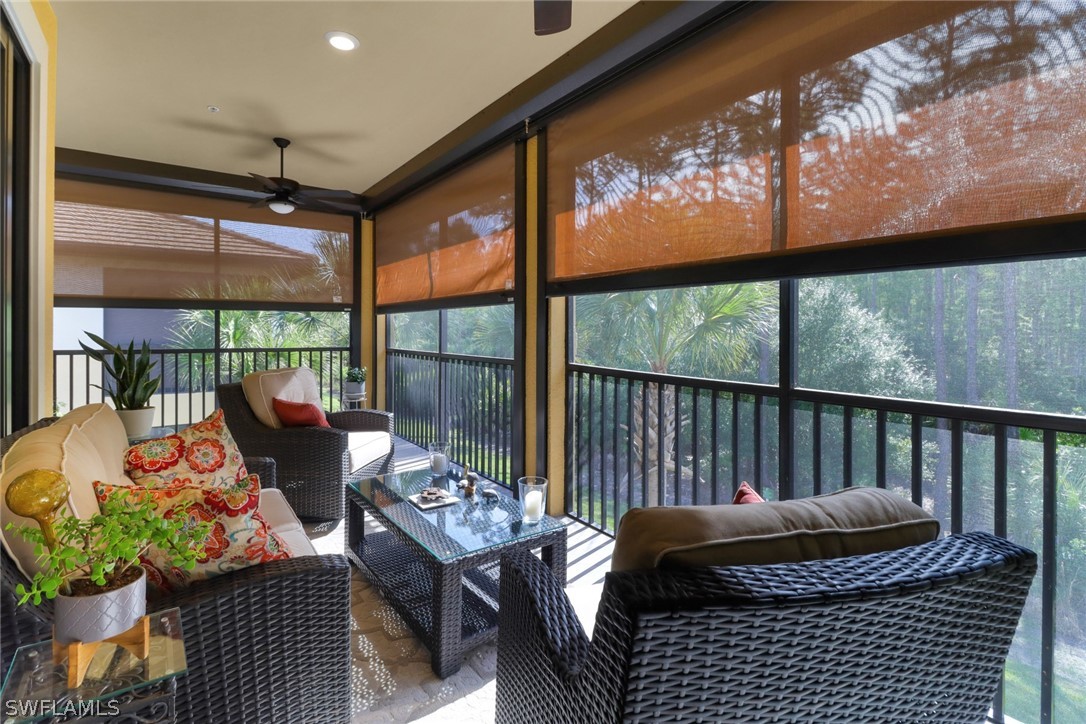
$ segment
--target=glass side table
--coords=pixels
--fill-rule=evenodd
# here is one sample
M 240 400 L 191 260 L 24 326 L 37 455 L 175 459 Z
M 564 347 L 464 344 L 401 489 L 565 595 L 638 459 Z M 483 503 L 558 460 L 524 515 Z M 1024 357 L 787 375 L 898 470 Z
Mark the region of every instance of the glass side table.
M 150 614 L 150 654 L 144 659 L 138 658 L 120 644 L 103 642 L 94 654 L 82 685 L 74 690 L 67 687 L 68 662 L 62 650 L 61 661 L 54 661 L 52 641 L 48 640 L 17 649 L 0 694 L 0 723 L 77 721 L 86 723 L 115 721 L 123 714 L 127 721 L 152 722 L 173 722 L 175 718 L 176 677 L 186 673 L 187 667 L 179 608 L 173 608 Z
M 172 435 L 178 432 L 177 426 L 157 426 L 151 428 L 147 434 L 128 438 L 129 445 L 134 445 L 140 442 L 167 436 Z

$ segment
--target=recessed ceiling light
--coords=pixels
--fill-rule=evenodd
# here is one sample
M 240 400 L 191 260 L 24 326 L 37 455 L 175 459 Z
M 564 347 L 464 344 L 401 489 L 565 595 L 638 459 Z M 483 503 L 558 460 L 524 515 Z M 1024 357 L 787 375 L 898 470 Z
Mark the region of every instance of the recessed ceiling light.
M 331 31 L 325 34 L 325 38 L 333 48 L 343 51 L 350 51 L 359 47 L 360 41 L 354 35 L 340 31 Z
M 213 113 L 218 113 L 222 110 L 220 107 L 213 105 L 208 105 L 207 108 L 208 112 Z

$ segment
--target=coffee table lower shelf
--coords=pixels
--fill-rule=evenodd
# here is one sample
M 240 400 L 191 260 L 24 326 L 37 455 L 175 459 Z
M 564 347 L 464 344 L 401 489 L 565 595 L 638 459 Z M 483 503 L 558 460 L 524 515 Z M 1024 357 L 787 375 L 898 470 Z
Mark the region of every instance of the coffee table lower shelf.
M 369 533 L 348 549 L 348 555 L 403 619 L 420 640 L 433 652 L 437 643 L 433 638 L 435 597 L 432 570 L 389 531 Z M 462 571 L 461 628 L 461 651 L 497 638 L 497 608 L 500 561 L 496 560 L 477 567 Z

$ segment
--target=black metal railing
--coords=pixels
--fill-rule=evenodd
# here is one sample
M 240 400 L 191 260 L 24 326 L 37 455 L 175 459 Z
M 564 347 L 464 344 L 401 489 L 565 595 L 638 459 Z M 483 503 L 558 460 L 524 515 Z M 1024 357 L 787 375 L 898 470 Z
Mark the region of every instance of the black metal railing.
M 201 420 L 216 408 L 215 389 L 217 384 L 239 381 L 250 372 L 285 367 L 308 366 L 316 372 L 325 410 L 339 410 L 345 371 L 349 364 L 349 349 L 345 347 L 279 349 L 262 348 L 208 349 L 154 349 L 155 372 L 161 375 L 161 384 L 151 403 L 156 409 L 155 426 L 182 426 Z M 56 411 L 61 414 L 85 404 L 104 401 L 101 387 L 107 386 L 102 366 L 82 350 L 54 350 L 53 391 Z
M 893 489 L 934 514 L 945 533 L 983 529 L 1030 547 L 1040 555 L 1040 570 L 1009 658 L 1004 692 L 992 709 L 995 720 L 1050 721 L 1056 711 L 1070 711 L 1081 692 L 1071 662 L 1086 655 L 1086 498 L 1086 418 L 808 390 L 783 390 L 773 386 L 686 378 L 572 364 L 568 365 L 567 414 L 566 509 L 571 516 L 610 534 L 625 511 L 636 506 L 728 503 L 741 481 L 747 481 L 767 499 L 802 497 L 860 485 Z
M 386 354 L 388 409 L 395 414 L 396 434 L 423 447 L 434 441 L 448 441 L 453 460 L 505 485 L 511 485 L 513 363 L 509 359 L 389 349 Z

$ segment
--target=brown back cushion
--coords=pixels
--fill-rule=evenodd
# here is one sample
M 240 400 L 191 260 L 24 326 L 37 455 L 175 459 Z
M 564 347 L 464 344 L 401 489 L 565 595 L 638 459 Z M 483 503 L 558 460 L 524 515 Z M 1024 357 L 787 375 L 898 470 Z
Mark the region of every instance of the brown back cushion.
M 939 522 L 921 508 L 895 493 L 882 489 L 858 487 L 806 499 L 749 505 L 681 506 L 631 509 L 621 518 L 611 564 L 613 572 L 658 567 L 696 567 L 800 562 L 886 551 L 932 541 L 939 535 Z

